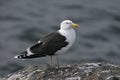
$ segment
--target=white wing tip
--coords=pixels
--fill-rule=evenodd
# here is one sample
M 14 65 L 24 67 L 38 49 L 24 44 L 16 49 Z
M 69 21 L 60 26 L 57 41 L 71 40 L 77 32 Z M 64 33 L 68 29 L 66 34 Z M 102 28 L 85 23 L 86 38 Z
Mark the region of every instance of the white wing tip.
M 18 55 L 13 57 L 16 59 L 18 59 Z
M 21 58 L 17 57 L 20 55 L 14 56 L 15 59 L 19 59 Z M 20 60 L 25 60 L 27 59 L 22 59 Z
M 42 42 L 40 41 L 39 39 L 38 43 Z

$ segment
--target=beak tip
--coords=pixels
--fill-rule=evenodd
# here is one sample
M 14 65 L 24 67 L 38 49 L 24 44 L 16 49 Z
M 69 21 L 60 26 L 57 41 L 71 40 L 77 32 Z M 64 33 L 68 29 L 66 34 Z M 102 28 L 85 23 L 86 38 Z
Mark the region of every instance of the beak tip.
M 78 28 L 79 26 L 79 25 L 75 23 L 72 25 L 74 28 Z

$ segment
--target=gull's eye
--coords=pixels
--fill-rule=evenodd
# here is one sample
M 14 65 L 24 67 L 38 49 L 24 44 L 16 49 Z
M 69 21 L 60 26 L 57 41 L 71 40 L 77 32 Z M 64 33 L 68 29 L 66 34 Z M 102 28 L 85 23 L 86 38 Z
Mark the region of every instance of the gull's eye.
M 69 24 L 67 21 L 66 24 Z

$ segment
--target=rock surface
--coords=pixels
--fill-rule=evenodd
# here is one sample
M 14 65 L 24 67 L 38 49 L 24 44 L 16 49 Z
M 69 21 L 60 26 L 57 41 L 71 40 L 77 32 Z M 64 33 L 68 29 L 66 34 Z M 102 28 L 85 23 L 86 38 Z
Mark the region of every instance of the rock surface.
M 51 67 L 48 65 L 44 65 L 30 66 L 16 72 L 8 75 L 6 76 L 8 77 L 0 78 L 0 80 L 120 80 L 120 66 L 118 65 L 116 65 L 108 63 L 81 63 L 79 64 L 75 64 L 71 65 L 61 66 L 59 68 L 57 67 Z

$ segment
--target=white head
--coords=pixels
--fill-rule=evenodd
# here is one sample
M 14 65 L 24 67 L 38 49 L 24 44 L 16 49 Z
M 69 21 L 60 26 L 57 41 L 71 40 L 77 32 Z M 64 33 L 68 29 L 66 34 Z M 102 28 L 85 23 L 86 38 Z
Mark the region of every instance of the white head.
M 65 20 L 61 22 L 60 28 L 64 30 L 65 30 L 73 28 L 77 28 L 79 25 L 74 23 L 70 20 Z

